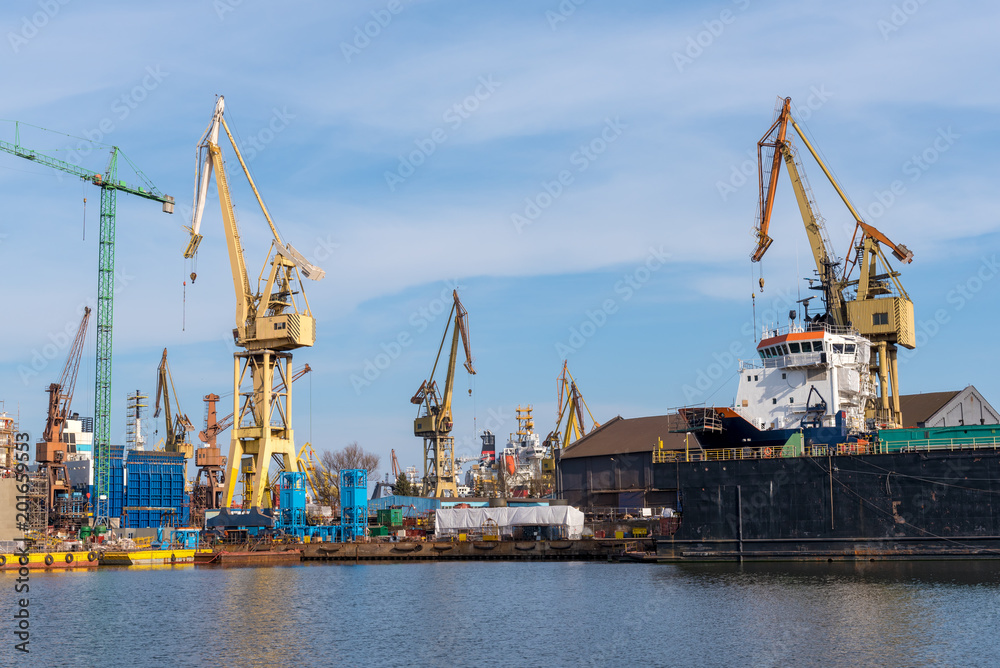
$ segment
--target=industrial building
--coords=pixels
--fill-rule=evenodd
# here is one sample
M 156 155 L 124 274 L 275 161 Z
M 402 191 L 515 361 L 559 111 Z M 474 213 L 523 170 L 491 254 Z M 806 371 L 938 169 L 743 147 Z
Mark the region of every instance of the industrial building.
M 956 391 L 901 395 L 900 400 L 903 428 L 934 428 L 979 425 L 1000 424 L 1000 415 L 973 385 L 969 385 L 964 390 Z
M 617 416 L 560 451 L 558 465 L 559 498 L 565 499 L 570 505 L 582 508 L 616 508 L 625 510 L 655 507 L 677 507 L 676 481 L 660 479 L 663 468 L 653 469 L 653 451 L 661 446 L 665 450 L 700 449 L 696 436 L 679 431 L 684 423 L 680 416 L 673 414 L 628 419 Z

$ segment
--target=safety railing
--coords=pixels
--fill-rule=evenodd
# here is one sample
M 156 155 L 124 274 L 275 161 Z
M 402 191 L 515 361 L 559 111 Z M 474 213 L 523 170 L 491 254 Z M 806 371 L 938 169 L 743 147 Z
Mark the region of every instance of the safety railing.
M 884 443 L 876 444 L 862 441 L 832 445 L 802 445 L 788 444 L 781 446 L 748 447 L 715 449 L 665 450 L 653 449 L 653 463 L 747 460 L 799 457 L 818 457 L 852 455 L 877 454 L 887 452 Z
M 902 441 L 885 441 L 881 444 L 890 452 L 946 451 L 975 449 L 995 449 L 1000 447 L 1000 437 L 968 437 L 964 439 L 925 439 Z
M 793 445 L 712 449 L 695 448 L 688 450 L 676 450 L 654 449 L 652 455 L 653 463 L 748 460 L 799 457 L 816 457 L 883 454 L 901 452 L 974 450 L 1000 449 L 1000 437 L 986 437 L 972 439 L 938 439 L 907 441 L 882 441 L 875 443 L 861 441 L 831 445 Z

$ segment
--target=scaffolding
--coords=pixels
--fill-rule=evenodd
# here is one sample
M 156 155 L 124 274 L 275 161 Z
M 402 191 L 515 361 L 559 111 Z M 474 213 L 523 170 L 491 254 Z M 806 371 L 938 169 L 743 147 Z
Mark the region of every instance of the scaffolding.
M 13 470 L 15 466 L 14 452 L 15 448 L 15 435 L 17 431 L 17 426 L 13 418 L 9 416 L 6 412 L 2 410 L 3 402 L 0 400 L 0 470 L 7 471 Z
M 18 526 L 23 532 L 24 539 L 29 542 L 29 550 L 35 546 L 45 547 L 47 541 L 49 520 L 48 507 L 48 474 L 43 470 L 28 474 L 27 508 L 26 513 L 27 519 L 25 523 Z
M 127 396 L 127 413 L 126 436 L 126 451 L 136 450 L 141 451 L 145 449 L 147 428 L 143 419 L 144 409 L 148 409 L 148 397 L 138 390 Z

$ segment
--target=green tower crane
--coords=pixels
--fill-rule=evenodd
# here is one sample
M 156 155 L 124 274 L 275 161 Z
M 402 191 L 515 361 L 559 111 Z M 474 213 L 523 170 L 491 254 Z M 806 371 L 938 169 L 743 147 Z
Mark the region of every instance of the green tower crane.
M 93 184 L 101 189 L 99 234 L 97 323 L 95 379 L 94 446 L 95 495 L 97 502 L 94 513 L 96 525 L 109 525 L 111 392 L 114 278 L 114 255 L 116 216 L 116 196 L 119 191 L 147 199 L 162 202 L 164 213 L 173 213 L 174 198 L 161 193 L 135 165 L 130 162 L 117 146 L 111 146 L 109 162 L 104 173 L 95 173 L 82 167 L 23 147 L 20 143 L 19 123 L 15 123 L 15 138 L 13 143 L 0 140 L 0 150 L 78 177 Z M 144 182 L 145 187 L 130 185 L 118 179 L 118 156 L 125 159 Z

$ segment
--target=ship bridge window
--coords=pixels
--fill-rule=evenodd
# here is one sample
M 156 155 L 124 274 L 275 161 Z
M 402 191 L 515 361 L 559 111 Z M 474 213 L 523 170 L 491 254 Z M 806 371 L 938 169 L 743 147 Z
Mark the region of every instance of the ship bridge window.
M 766 357 L 764 350 L 758 350 L 759 357 L 762 358 L 762 359 Z
M 845 344 L 845 353 L 848 354 L 854 354 L 856 350 L 856 348 L 855 344 Z
M 844 344 L 834 344 L 833 343 L 832 348 L 833 353 L 837 353 L 841 354 L 844 353 Z
M 791 353 L 796 354 L 801 352 L 799 343 L 797 342 L 793 342 L 789 343 L 789 348 Z
M 812 345 L 813 345 L 813 351 L 816 352 L 822 352 L 823 350 L 823 342 L 821 341 L 814 341 Z

